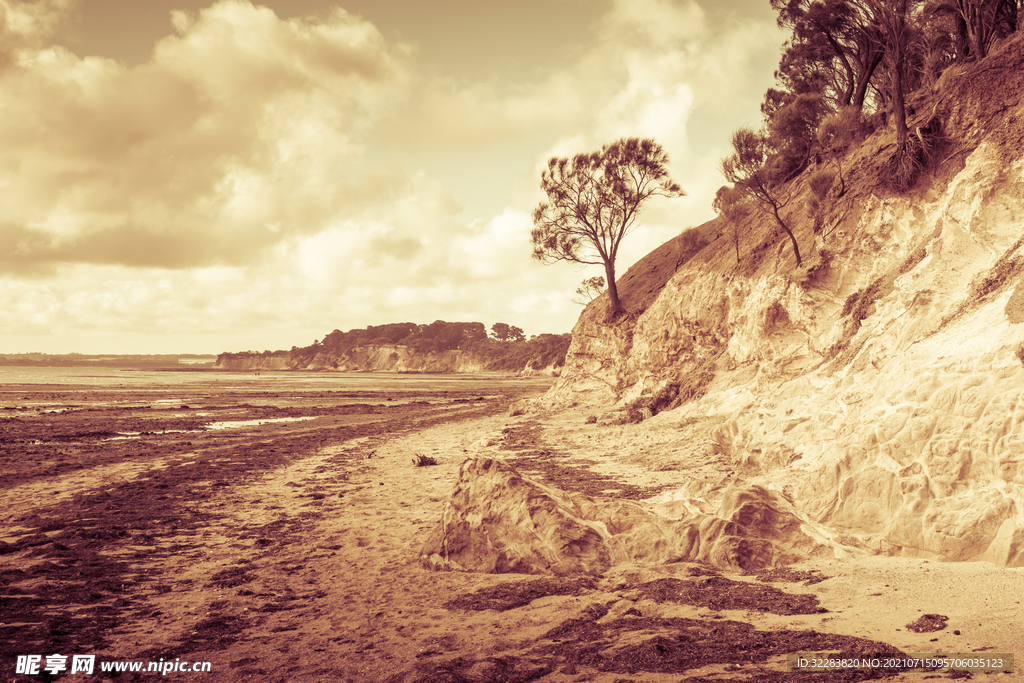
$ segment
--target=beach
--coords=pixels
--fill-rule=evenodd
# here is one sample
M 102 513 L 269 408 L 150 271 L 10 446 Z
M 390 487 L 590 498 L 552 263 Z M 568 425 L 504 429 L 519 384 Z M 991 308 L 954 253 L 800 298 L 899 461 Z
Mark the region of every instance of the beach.
M 861 555 L 810 560 L 770 574 L 732 574 L 694 563 L 618 566 L 600 576 L 551 577 L 430 571 L 418 558 L 423 542 L 440 521 L 460 467 L 467 457 L 499 457 L 537 481 L 586 495 L 622 495 L 638 500 L 681 486 L 691 477 L 728 476 L 729 463 L 715 461 L 702 446 L 701 426 L 651 420 L 635 425 L 592 424 L 583 408 L 509 416 L 510 404 L 542 394 L 551 379 L 433 376 L 340 379 L 284 373 L 263 376 L 192 373 L 185 379 L 123 375 L 100 381 L 5 384 L 0 387 L 0 520 L 0 602 L 3 680 L 49 680 L 49 675 L 16 672 L 57 653 L 68 660 L 57 677 L 80 681 L 342 681 L 375 682 L 507 681 L 860 680 L 862 674 L 787 672 L 787 654 L 824 651 L 880 654 L 896 662 L 909 653 L 972 653 L 978 657 L 1022 651 L 1024 572 L 983 563 L 952 563 Z M 898 669 L 865 672 L 909 681 L 957 674 Z M 70 672 L 74 656 L 94 656 L 92 673 Z

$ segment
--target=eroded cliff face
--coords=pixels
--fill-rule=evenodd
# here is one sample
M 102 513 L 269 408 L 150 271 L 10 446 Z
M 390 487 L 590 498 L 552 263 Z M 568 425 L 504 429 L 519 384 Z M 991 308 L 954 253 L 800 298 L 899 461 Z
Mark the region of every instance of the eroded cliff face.
M 554 406 L 575 402 L 671 407 L 654 418 L 663 422 L 717 416 L 713 450 L 729 458 L 746 483 L 784 493 L 807 520 L 824 525 L 847 543 L 883 553 L 1024 566 L 1024 284 L 1024 111 L 1018 82 L 978 98 L 980 72 L 967 71 L 933 108 L 943 117 L 948 147 L 924 180 L 906 196 L 885 192 L 871 175 L 889 143 L 882 134 L 869 138 L 849 164 L 855 185 L 816 222 L 798 200 L 788 215 L 809 255 L 803 268 L 796 268 L 788 243 L 761 218 L 745 228 L 741 264 L 736 264 L 732 242 L 724 235 L 680 267 L 636 320 L 605 325 L 597 303 L 577 323 L 563 376 L 543 400 Z M 1020 69 L 1022 43 L 1017 40 L 974 70 Z
M 214 369 L 236 371 L 257 371 L 262 370 L 273 371 L 294 370 L 292 358 L 283 354 L 267 355 L 252 354 L 250 355 L 238 355 L 228 358 L 221 356 L 214 365 Z
M 320 353 L 310 358 L 296 358 L 289 354 L 260 355 L 224 357 L 218 360 L 216 368 L 230 370 L 295 370 L 357 372 L 415 372 L 438 373 L 472 373 L 485 371 L 483 358 L 457 350 L 421 353 L 405 345 L 368 345 L 353 347 L 340 356 L 328 353 Z

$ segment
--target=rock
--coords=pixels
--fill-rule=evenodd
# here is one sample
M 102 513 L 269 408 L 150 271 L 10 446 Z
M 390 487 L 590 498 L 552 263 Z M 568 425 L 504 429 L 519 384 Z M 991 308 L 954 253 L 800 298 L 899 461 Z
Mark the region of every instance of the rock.
M 933 632 L 943 630 L 946 628 L 949 617 L 937 614 L 924 614 L 917 620 L 906 625 L 907 629 L 916 633 Z
M 729 489 L 724 496 L 719 516 L 696 514 L 673 520 L 658 514 L 654 508 L 631 501 L 586 496 L 569 493 L 529 480 L 500 458 L 470 458 L 461 466 L 459 477 L 439 524 L 431 533 L 421 550 L 421 559 L 429 568 L 493 573 L 562 574 L 587 573 L 599 575 L 618 563 L 635 562 L 653 564 L 681 561 L 702 561 L 720 568 L 749 571 L 782 564 L 831 551 L 803 531 L 803 525 L 779 497 L 763 488 Z
M 981 105 L 976 98 L 952 89 L 943 98 L 956 104 L 945 132 L 966 151 L 963 164 L 946 175 L 927 176 L 918 192 L 898 196 L 875 186 L 869 172 L 858 178 L 860 198 L 828 232 L 794 213 L 792 226 L 810 267 L 797 274 L 792 254 L 768 217 L 754 214 L 744 225 L 745 263 L 735 264 L 728 239 L 714 242 L 686 261 L 669 242 L 636 263 L 618 282 L 623 302 L 651 296 L 616 325 L 604 324 L 595 310 L 586 309 L 576 324 L 562 376 L 539 403 L 555 407 L 578 402 L 599 407 L 654 398 L 663 386 L 680 385 L 680 418 L 716 416 L 724 420 L 712 435 L 712 452 L 750 483 L 786 487 L 800 516 L 878 553 L 959 561 L 986 560 L 1006 567 L 1024 567 L 1024 320 L 1024 246 L 1019 223 L 1024 211 L 1024 117 L 1008 114 L 981 134 L 966 112 Z M 1021 84 L 1022 42 L 994 56 L 987 68 Z M 1024 105 L 1020 87 L 997 92 L 983 105 L 1018 113 Z M 865 145 L 848 163 L 870 168 L 872 145 Z M 692 497 L 714 498 L 716 482 L 710 482 Z M 806 192 L 806 177 L 795 180 L 793 192 Z M 688 382 L 701 390 L 687 393 Z
M 583 573 L 601 574 L 611 566 L 610 550 L 597 524 L 582 518 L 576 504 L 563 493 L 524 478 L 513 468 L 498 458 L 470 458 L 463 464 L 451 499 L 446 505 L 441 522 L 429 536 L 421 553 L 428 566 L 440 569 L 457 569 L 488 573 L 564 574 Z

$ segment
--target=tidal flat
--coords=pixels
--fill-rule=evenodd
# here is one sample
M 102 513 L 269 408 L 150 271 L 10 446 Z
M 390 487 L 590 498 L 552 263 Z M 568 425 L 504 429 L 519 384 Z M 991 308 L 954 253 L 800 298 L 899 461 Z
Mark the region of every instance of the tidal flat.
M 616 490 L 645 495 L 694 475 L 682 466 L 650 473 L 659 480 L 631 482 L 625 459 L 644 436 L 643 425 L 596 426 L 579 410 L 509 417 L 509 405 L 544 392 L 551 379 L 465 376 L 371 376 L 210 374 L 108 373 L 101 377 L 0 384 L 0 680 L 49 680 L 15 673 L 19 657 L 95 655 L 93 674 L 58 672 L 58 677 L 86 681 L 153 681 L 149 663 L 177 663 L 167 679 L 181 681 L 343 681 L 404 683 L 512 681 L 851 680 L 880 676 L 878 671 L 809 674 L 786 671 L 786 654 L 816 651 L 879 653 L 983 650 L 1005 645 L 981 633 L 975 612 L 998 612 L 1016 600 L 1020 574 L 977 563 L 962 567 L 889 558 L 817 562 L 763 576 L 730 575 L 695 564 L 617 567 L 600 576 L 558 577 L 431 572 L 418 559 L 425 537 L 441 520 L 460 466 L 467 457 L 490 450 L 552 485 L 590 495 Z M 917 635 L 903 626 L 925 612 L 938 612 L 933 595 L 968 585 L 992 587 L 970 612 L 947 602 L 948 630 Z M 929 672 L 884 671 L 897 680 L 919 680 Z M 190 673 L 177 662 L 209 664 L 206 671 Z M 889 608 L 902 596 L 912 599 L 894 616 Z M 138 662 L 142 671 L 111 669 Z

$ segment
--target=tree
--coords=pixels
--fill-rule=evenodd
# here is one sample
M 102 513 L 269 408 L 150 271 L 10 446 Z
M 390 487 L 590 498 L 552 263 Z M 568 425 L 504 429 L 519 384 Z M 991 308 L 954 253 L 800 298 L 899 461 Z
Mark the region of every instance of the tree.
M 765 122 L 765 129 L 779 173 L 787 178 L 794 177 L 807 166 L 816 142 L 816 132 L 827 111 L 824 99 L 821 95 L 814 93 L 805 93 L 790 98 L 789 102 L 777 109 Z
M 800 75 L 816 69 L 830 92 L 822 92 L 835 108 L 852 104 L 859 109 L 864 106 L 871 80 L 883 57 L 884 45 L 873 9 L 866 0 L 771 0 L 771 5 L 778 13 L 778 26 L 793 30 L 793 37 L 787 44 L 780 67 L 780 82 L 797 95 L 809 91 L 800 88 L 799 83 L 808 80 Z
M 932 0 L 926 9 L 928 13 L 943 14 L 953 17 L 956 22 L 956 40 L 960 58 L 968 60 L 979 60 L 984 58 L 995 41 L 1012 33 L 1018 29 L 1019 0 Z
M 907 65 L 911 40 L 912 27 L 908 17 L 909 0 L 866 0 L 867 4 L 872 8 L 885 39 L 886 49 L 885 55 L 889 71 L 890 82 L 888 92 L 893 114 L 897 137 L 897 149 L 902 153 L 906 150 L 908 133 L 905 99 L 907 91 Z
M 497 322 L 492 325 L 491 334 L 493 338 L 499 341 L 505 341 L 510 338 L 511 328 L 507 323 Z
M 732 140 L 734 151 L 722 161 L 722 171 L 725 179 L 734 184 L 729 203 L 736 203 L 749 198 L 760 203 L 771 212 L 778 226 L 784 230 L 790 240 L 798 266 L 803 265 L 798 243 L 792 231 L 782 218 L 780 212 L 792 198 L 792 193 L 785 183 L 792 178 L 783 173 L 778 165 L 780 160 L 767 134 L 742 127 L 734 133 Z M 718 198 L 724 197 L 721 189 Z
M 836 194 L 836 199 L 845 195 L 846 187 L 842 164 L 842 159 L 851 146 L 859 142 L 867 133 L 860 111 L 855 107 L 849 106 L 843 108 L 837 113 L 827 117 L 821 122 L 817 132 L 817 139 L 823 151 L 827 153 L 836 165 L 840 187 Z
M 685 194 L 667 175 L 668 156 L 659 143 L 651 139 L 625 138 L 602 147 L 600 151 L 567 158 L 551 158 L 541 180 L 541 188 L 548 197 L 534 211 L 531 236 L 534 258 L 545 263 L 563 261 L 604 266 L 610 302 L 610 317 L 614 318 L 624 312 L 615 283 L 615 262 L 622 239 L 636 227 L 641 206 L 653 196 L 679 197 Z
M 605 279 L 601 275 L 583 280 L 580 287 L 576 291 L 576 295 L 572 298 L 573 303 L 585 306 L 602 294 L 605 286 Z
M 492 325 L 491 332 L 492 337 L 499 341 L 511 341 L 516 342 L 521 341 L 525 341 L 525 334 L 523 330 L 516 326 L 511 326 L 505 323 L 497 322 Z
M 741 188 L 724 186 L 717 191 L 713 204 L 713 208 L 727 223 L 734 246 L 737 264 L 741 263 L 740 246 L 740 239 L 741 229 L 745 221 L 749 218 L 751 200 Z

